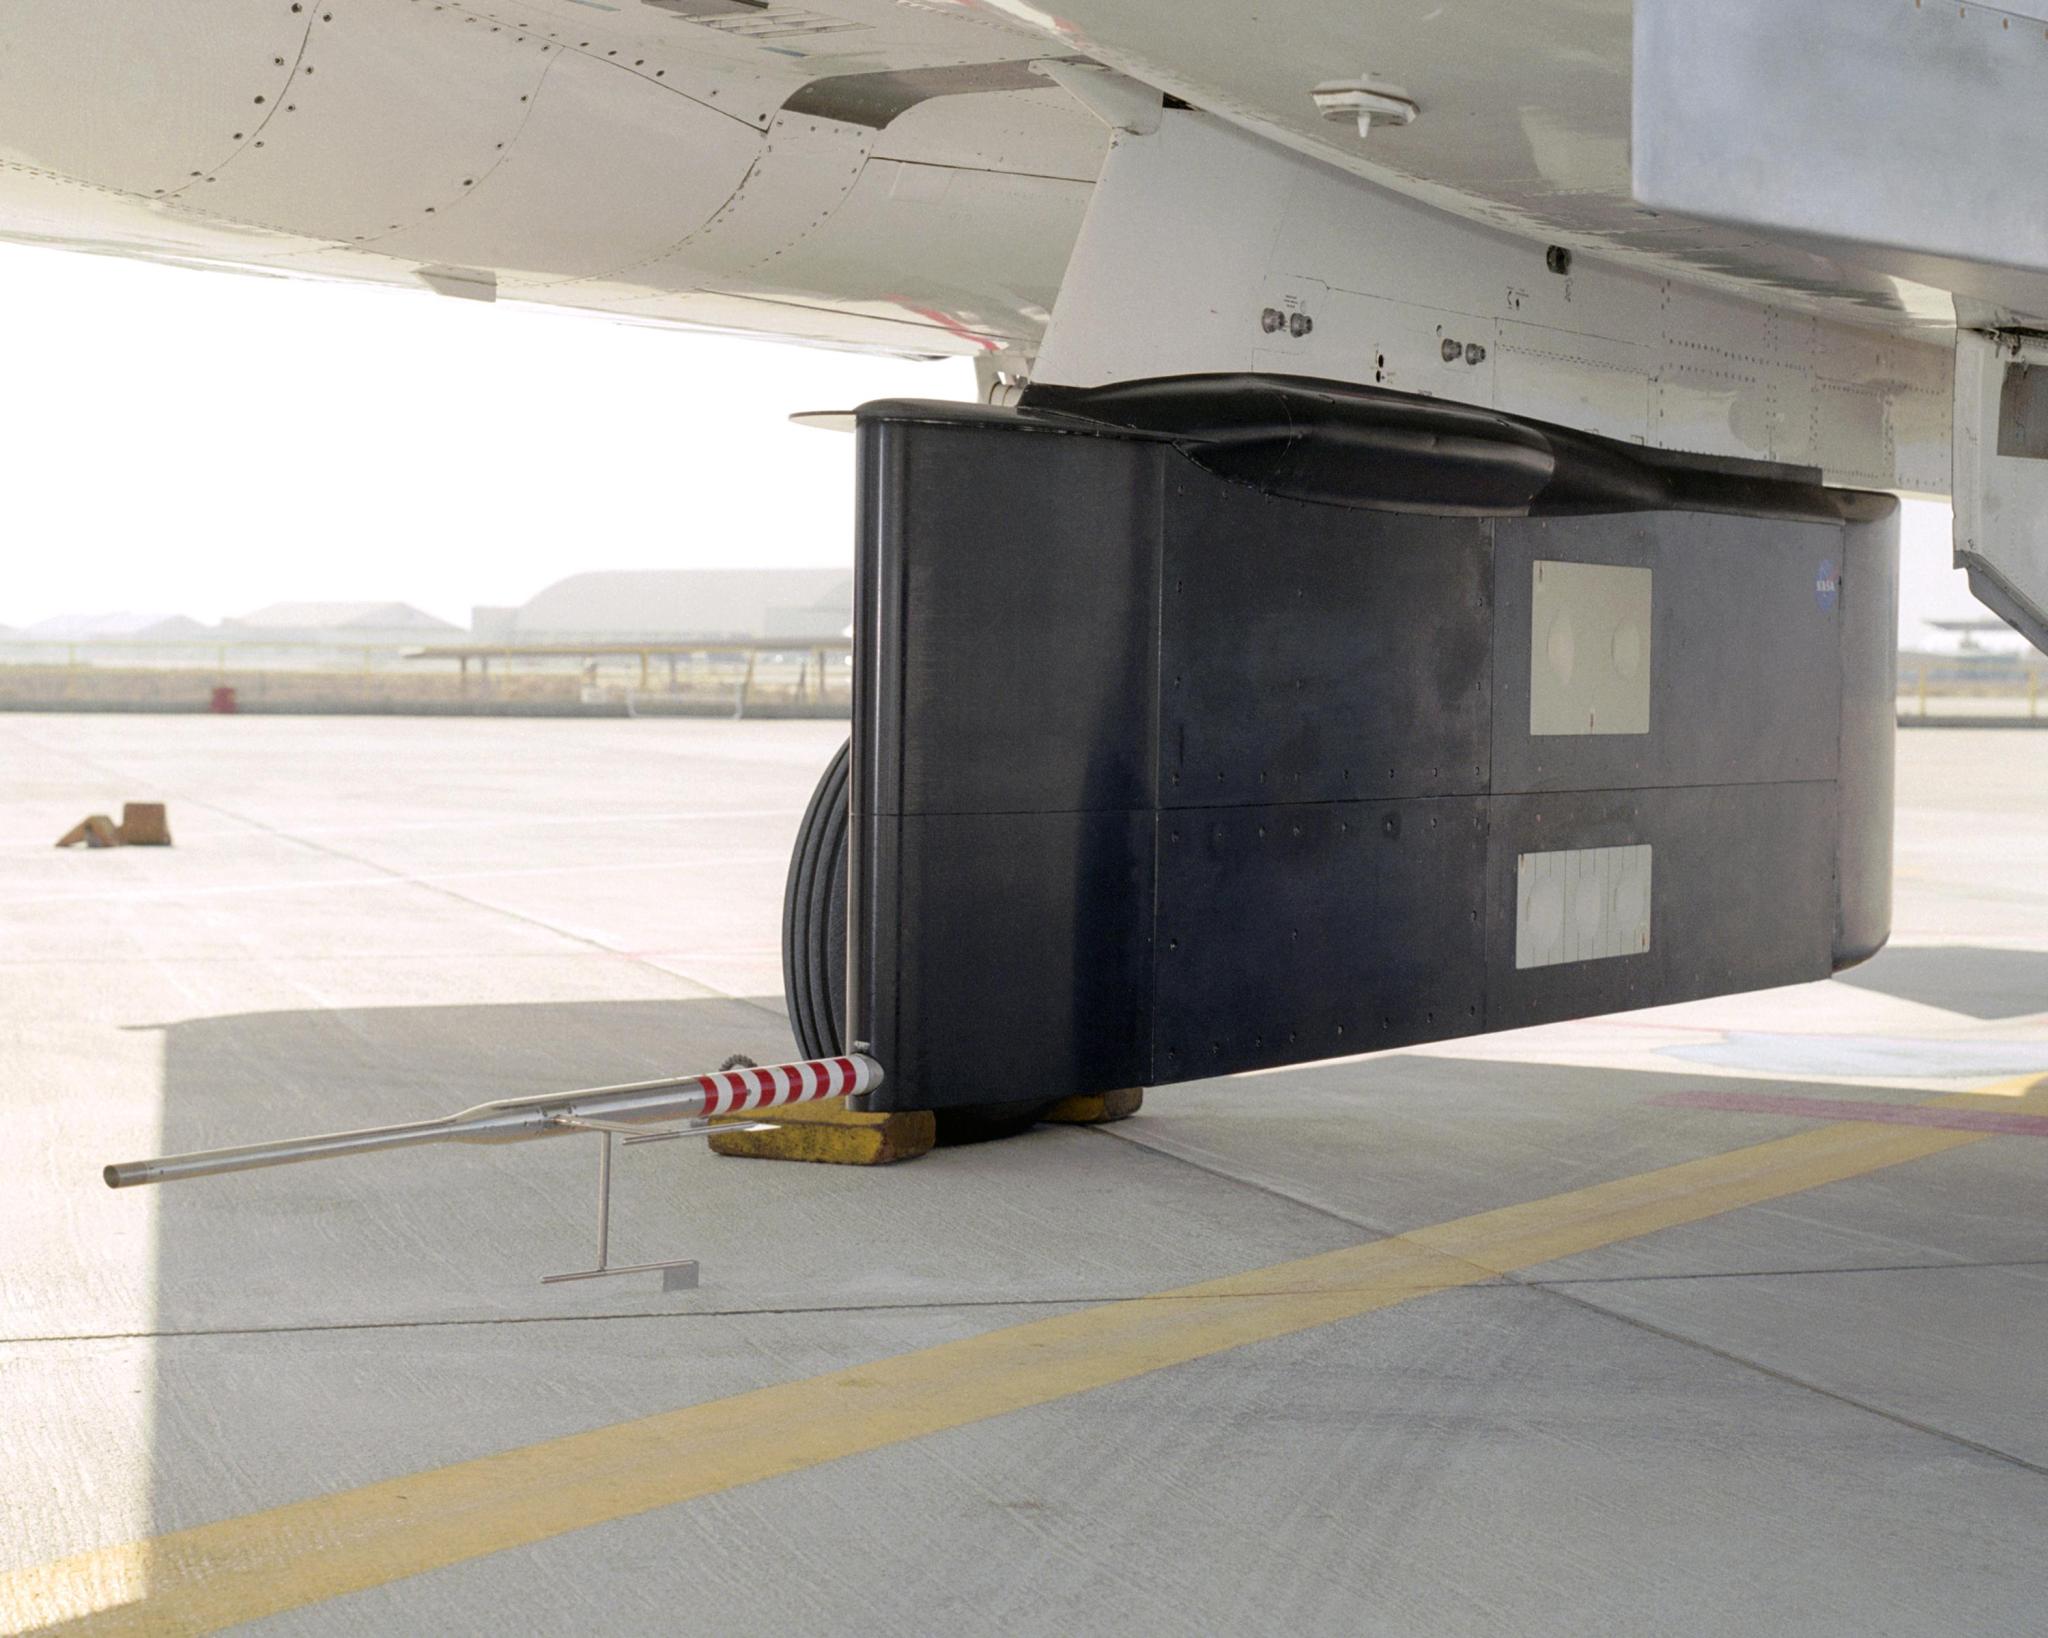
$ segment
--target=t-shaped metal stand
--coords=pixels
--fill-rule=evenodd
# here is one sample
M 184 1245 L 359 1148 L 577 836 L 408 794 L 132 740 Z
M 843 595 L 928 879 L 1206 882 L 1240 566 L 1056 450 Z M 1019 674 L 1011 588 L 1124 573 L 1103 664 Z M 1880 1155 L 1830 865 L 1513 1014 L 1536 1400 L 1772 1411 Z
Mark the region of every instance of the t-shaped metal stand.
M 598 1167 L 597 1261 L 592 1269 L 543 1276 L 542 1285 L 622 1275 L 661 1272 L 663 1292 L 695 1290 L 699 1282 L 699 1264 L 694 1260 L 677 1260 L 618 1266 L 609 1265 L 609 1217 L 613 1145 L 615 1136 L 623 1135 L 627 1145 L 665 1141 L 683 1137 L 708 1136 L 713 1130 L 758 1131 L 773 1129 L 776 1122 L 724 1123 L 700 1121 L 652 1132 L 623 1124 L 587 1118 L 564 1118 L 561 1124 L 600 1133 L 602 1139 Z

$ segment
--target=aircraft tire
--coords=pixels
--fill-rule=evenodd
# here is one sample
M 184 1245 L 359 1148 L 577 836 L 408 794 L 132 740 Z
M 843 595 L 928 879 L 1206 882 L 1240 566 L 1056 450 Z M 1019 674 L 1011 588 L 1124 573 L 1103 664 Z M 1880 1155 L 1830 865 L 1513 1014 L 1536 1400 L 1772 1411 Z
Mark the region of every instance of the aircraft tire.
M 807 1059 L 836 1056 L 843 1052 L 847 956 L 848 886 L 849 745 L 843 745 L 825 768 L 798 829 L 785 893 L 782 942 L 785 984 L 790 1022 L 800 1050 Z
M 783 920 L 783 965 L 790 1022 L 801 1054 L 808 1059 L 838 1056 L 845 1051 L 845 1004 L 848 924 L 849 772 L 850 745 L 842 745 L 821 776 L 797 832 L 785 894 Z M 1010 1137 L 1030 1128 L 1051 1105 L 1045 1101 L 949 1107 L 939 1111 L 938 1142 L 948 1146 Z

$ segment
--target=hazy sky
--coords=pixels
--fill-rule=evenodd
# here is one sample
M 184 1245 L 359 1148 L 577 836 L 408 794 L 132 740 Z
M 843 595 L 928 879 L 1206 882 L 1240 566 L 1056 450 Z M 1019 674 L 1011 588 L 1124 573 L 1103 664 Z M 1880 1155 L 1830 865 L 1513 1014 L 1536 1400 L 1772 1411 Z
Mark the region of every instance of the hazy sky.
M 853 439 L 787 424 L 791 410 L 844 408 L 882 396 L 971 397 L 967 362 L 918 363 L 630 326 L 508 303 L 488 305 L 415 292 L 182 270 L 104 257 L 0 244 L 0 312 L 5 312 L 0 438 L 6 529 L 0 624 L 20 626 L 53 614 L 140 610 L 213 620 L 284 599 L 399 599 L 466 625 L 473 603 L 516 603 L 577 569 L 688 566 L 832 566 L 851 561 Z M 1948 562 L 1946 508 L 1908 504 L 1901 622 L 1910 638 L 1926 616 L 1980 612 Z
M 19 626 L 52 614 L 132 609 L 218 619 L 282 599 L 399 599 L 466 625 L 472 603 L 520 603 L 554 579 L 585 568 L 838 565 L 851 562 L 853 437 L 788 424 L 792 410 L 846 408 L 877 396 L 972 397 L 972 366 L 963 360 L 924 363 L 625 325 L 510 303 L 484 304 L 417 292 L 175 269 L 113 258 L 1 244 L 0 480 L 5 486 L 0 623 Z

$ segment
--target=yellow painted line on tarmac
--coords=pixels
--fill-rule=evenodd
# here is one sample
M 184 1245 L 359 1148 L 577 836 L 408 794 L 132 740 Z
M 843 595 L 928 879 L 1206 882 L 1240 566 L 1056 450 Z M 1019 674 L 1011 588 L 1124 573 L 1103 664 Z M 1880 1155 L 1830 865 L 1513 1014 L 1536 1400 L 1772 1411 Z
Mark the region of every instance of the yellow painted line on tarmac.
M 12 1630 L 70 1634 L 193 1634 L 217 1630 L 506 1550 L 1065 1398 L 1256 1342 L 1278 1338 L 1990 1139 L 1992 1134 L 1852 1121 L 1246 1273 L 1005 1328 L 910 1353 L 0 1575 L 0 1614 Z M 1935 1103 L 1964 1108 L 1981 1096 L 2019 1097 L 2048 1079 L 2030 1077 Z
M 1941 1108 L 1989 1107 L 1976 1103 L 1978 1099 L 2019 1099 L 2036 1104 L 2048 1105 L 2048 1074 L 2034 1072 L 1997 1081 L 1964 1093 L 1959 1093 L 1931 1101 L 1926 1107 Z

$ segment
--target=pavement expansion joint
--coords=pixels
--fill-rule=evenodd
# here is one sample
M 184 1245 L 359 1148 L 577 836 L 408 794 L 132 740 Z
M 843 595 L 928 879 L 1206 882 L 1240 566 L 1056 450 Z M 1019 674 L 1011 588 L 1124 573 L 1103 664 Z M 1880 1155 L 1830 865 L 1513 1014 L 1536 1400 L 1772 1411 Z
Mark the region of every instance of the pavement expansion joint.
M 746 1006 L 784 1022 L 786 1014 L 751 997 L 730 994 L 691 975 L 551 922 L 463 893 L 440 882 L 418 878 L 369 858 L 272 824 L 185 791 L 167 790 L 166 794 L 185 806 L 193 806 L 317 854 L 372 870 L 401 884 L 416 886 L 468 906 L 553 935 L 697 986 L 713 996 Z M 130 771 L 75 753 L 65 753 L 80 764 L 111 777 L 130 777 Z M 11 736 L 51 755 L 52 748 L 16 730 L 9 730 Z
M 1199 1172 L 1328 1219 L 1375 1238 L 1388 1238 L 1399 1232 L 1395 1229 L 1350 1215 L 1325 1204 L 1298 1196 L 1267 1182 L 1237 1174 L 1221 1166 L 1207 1163 L 1178 1150 L 1147 1139 L 1145 1132 L 1119 1130 L 1111 1125 L 1084 1125 L 1074 1129 L 1092 1136 L 1101 1136 L 1125 1143 L 1159 1159 L 1184 1165 Z
M 1513 1279 L 1512 1283 L 1544 1292 L 1574 1306 L 1786 1385 L 1884 1420 L 1902 1428 L 1931 1437 L 2047 1479 L 2048 1465 L 2028 1458 L 1772 1366 L 1688 1334 L 1604 1307 L 1596 1301 L 1555 1284 L 1545 1286 Z
M 963 1299 L 910 1302 L 656 1310 L 377 1321 L 344 1321 L 278 1326 L 234 1326 L 0 1337 L 0 1347 L 130 1341 L 160 1341 L 540 1325 L 908 1313 L 972 1312 L 990 1310 L 1083 1309 L 1127 1304 L 1198 1305 L 1306 1295 L 1307 1288 L 1277 1284 L 1223 1295 L 1184 1291 L 1142 1291 L 1064 1296 Z M 1511 1282 L 1498 1275 L 1463 1286 L 1458 1291 L 1502 1289 Z M 1317 1291 L 1344 1291 L 1346 1286 L 1316 1286 Z
M 787 1014 L 758 1000 L 728 993 L 693 976 L 546 919 L 515 910 L 459 891 L 443 882 L 413 876 L 368 857 L 307 838 L 213 804 L 200 803 L 218 813 L 316 853 L 370 869 L 404 884 L 417 886 L 467 906 L 545 931 L 565 940 L 670 976 L 705 990 L 707 994 L 751 1008 L 785 1023 Z
M 1567 1288 L 1572 1285 L 1618 1283 L 1649 1278 L 1748 1278 L 1783 1272 L 1801 1275 L 1893 1271 L 1875 1266 L 1864 1270 L 1819 1269 L 1786 1271 L 1759 1271 L 1754 1275 L 1718 1275 L 1705 1272 L 1662 1276 L 1620 1276 L 1581 1281 L 1541 1280 L 1508 1269 L 1487 1284 L 1523 1288 L 1552 1295 L 1576 1306 L 1764 1376 L 1813 1393 L 1996 1460 L 2048 1478 L 2048 1467 L 1994 1446 L 1913 1419 L 1701 1341 L 1612 1310 Z M 1102 1134 L 1214 1176 L 1318 1213 L 1395 1243 L 1405 1238 L 1401 1231 L 1370 1225 L 1262 1182 L 1249 1179 L 1148 1140 L 1146 1134 L 1099 1128 Z M 2025 1259 L 1975 1265 L 1982 1267 L 2042 1267 L 2048 1260 Z M 1924 1271 L 1972 1266 L 1952 1263 L 1903 1265 L 1899 1271 Z M 1973 1095 L 1967 1093 L 1954 1095 L 1958 1104 Z
M 1035 1297 L 938 1299 L 933 1301 L 640 1310 L 622 1312 L 484 1316 L 406 1320 L 343 1321 L 279 1326 L 231 1326 L 0 1336 L 0 1347 L 130 1341 L 159 1341 L 506 1326 L 858 1314 L 967 1312 L 992 1309 L 1076 1308 L 1137 1301 L 1197 1302 L 1226 1300 L 1199 1295 L 1135 1291 Z M 1662 1282 L 1765 1279 L 2048 1268 L 2048 1258 L 1762 1270 L 1710 1270 L 1544 1279 L 1497 1276 L 1462 1290 L 1489 1290 L 1511 1285 L 1550 1290 L 1588 1286 L 1645 1284 Z M 1252 1295 L 1286 1295 L 1291 1288 L 1278 1286 Z
M 1788 1269 L 1708 1270 L 1531 1279 L 1520 1282 L 1533 1287 L 1550 1287 L 1690 1281 L 1789 1278 L 1817 1276 L 1977 1270 L 2018 1270 L 2048 1267 L 2048 1258 L 1903 1263 Z

